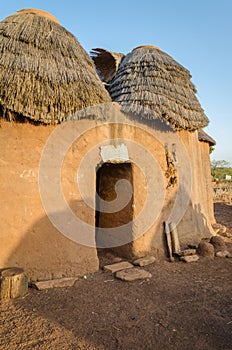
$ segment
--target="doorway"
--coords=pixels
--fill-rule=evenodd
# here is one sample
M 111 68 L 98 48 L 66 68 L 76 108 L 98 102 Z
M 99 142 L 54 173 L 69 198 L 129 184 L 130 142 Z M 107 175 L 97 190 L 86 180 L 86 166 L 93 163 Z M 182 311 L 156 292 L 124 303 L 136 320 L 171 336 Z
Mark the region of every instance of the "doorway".
M 97 246 L 105 247 L 97 249 L 99 258 L 103 255 L 110 252 L 115 255 L 129 257 L 131 244 L 126 244 L 118 247 L 110 248 L 108 244 L 109 240 L 108 233 L 111 228 L 119 227 L 128 224 L 126 230 L 119 233 L 123 235 L 123 240 L 126 236 L 127 241 L 130 241 L 130 237 L 132 239 L 133 206 L 133 183 L 132 164 L 128 162 L 124 163 L 105 163 L 100 167 L 98 169 L 96 175 L 96 193 L 97 191 L 96 202 L 95 222 L 96 230 L 96 240 Z M 118 181 L 124 179 L 129 181 L 132 187 L 132 193 L 131 198 L 128 197 L 129 200 L 120 210 L 109 213 L 102 210 L 103 205 L 100 201 L 98 197 L 107 202 L 111 202 L 117 199 L 117 194 L 115 190 L 115 187 Z M 109 231 L 105 230 L 104 235 L 99 228 L 109 229 Z M 119 195 L 122 194 L 119 190 Z

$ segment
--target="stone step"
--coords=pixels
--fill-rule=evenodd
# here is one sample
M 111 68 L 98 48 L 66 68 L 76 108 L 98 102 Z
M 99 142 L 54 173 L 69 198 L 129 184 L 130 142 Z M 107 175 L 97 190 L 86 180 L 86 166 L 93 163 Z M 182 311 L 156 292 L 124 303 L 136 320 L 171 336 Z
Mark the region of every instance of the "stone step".
M 181 251 L 177 254 L 180 256 L 185 256 L 196 255 L 196 249 L 185 249 Z
M 127 269 L 116 272 L 115 277 L 122 280 L 122 281 L 126 281 L 130 282 L 138 280 L 144 280 L 149 279 L 153 276 L 149 272 L 142 269 L 137 268 L 133 268 L 131 269 Z
M 144 257 L 137 259 L 134 261 L 133 262 L 134 265 L 139 265 L 137 266 L 143 267 L 151 264 L 155 262 L 156 260 L 157 259 L 153 256 L 146 256 L 148 257 Z
M 184 256 L 180 257 L 180 260 L 187 263 L 195 262 L 195 261 L 199 260 L 199 256 L 197 255 L 190 255 L 188 256 Z
M 224 258 L 232 258 L 232 254 L 230 254 L 230 252 L 226 250 L 222 250 L 224 251 L 219 251 L 215 253 L 216 258 L 217 257 Z
M 115 272 L 127 269 L 129 269 L 133 268 L 133 265 L 130 263 L 126 261 L 123 261 L 121 262 L 108 265 L 105 265 L 103 269 L 106 271 L 111 271 L 109 272 L 115 273 Z
M 59 288 L 70 287 L 74 285 L 74 283 L 79 279 L 76 277 L 72 277 L 68 278 L 68 277 L 66 278 L 56 279 L 52 280 L 35 282 L 32 283 L 32 287 L 40 291 L 47 289 L 55 288 Z

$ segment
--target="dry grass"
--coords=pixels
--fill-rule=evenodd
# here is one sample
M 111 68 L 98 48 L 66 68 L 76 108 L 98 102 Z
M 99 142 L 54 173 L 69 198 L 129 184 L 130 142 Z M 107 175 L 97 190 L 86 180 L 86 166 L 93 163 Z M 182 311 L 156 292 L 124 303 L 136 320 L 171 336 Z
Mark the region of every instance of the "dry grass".
M 210 146 L 212 146 L 216 145 L 216 141 L 203 130 L 201 129 L 199 129 L 198 132 L 198 137 L 199 141 L 205 142 L 209 143 Z
M 137 48 L 123 58 L 115 75 L 109 83 L 108 90 L 113 100 L 121 104 L 123 112 L 139 119 L 148 120 L 153 120 L 157 118 L 164 119 L 177 129 L 185 129 L 191 131 L 204 127 L 208 124 L 208 120 L 196 96 L 196 90 L 191 80 L 191 76 L 188 70 L 183 67 L 167 54 L 157 48 L 148 46 Z M 98 49 L 98 59 L 93 59 L 101 73 L 103 69 L 107 69 L 108 60 L 106 55 Z M 104 68 L 104 56 L 106 59 Z M 97 65 L 100 60 L 100 67 Z
M 34 121 L 45 123 L 59 123 L 79 110 L 89 106 L 110 101 L 110 97 L 96 73 L 94 65 L 91 59 L 73 35 L 53 20 L 34 13 L 21 11 L 0 22 L 0 103 L 6 116 L 13 118 L 17 115 L 21 115 Z
M 45 17 L 59 24 L 59 23 L 58 19 L 51 14 L 45 11 L 31 8 L 26 8 L 28 9 L 23 9 L 16 12 L 23 13 L 29 13 Z

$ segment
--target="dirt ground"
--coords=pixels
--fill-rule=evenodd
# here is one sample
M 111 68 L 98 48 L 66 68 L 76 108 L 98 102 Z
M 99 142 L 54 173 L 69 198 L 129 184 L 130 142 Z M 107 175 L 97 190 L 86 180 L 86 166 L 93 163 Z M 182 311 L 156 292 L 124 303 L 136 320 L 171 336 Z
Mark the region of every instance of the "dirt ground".
M 232 349 L 232 259 L 226 258 L 216 258 L 212 260 L 201 257 L 199 261 L 189 264 L 181 262 L 158 262 L 145 268 L 153 274 L 150 281 L 140 281 L 129 283 L 114 279 L 110 273 L 102 271 L 79 279 L 73 287 L 49 290 L 41 292 L 31 289 L 25 298 L 2 303 L 1 307 L 0 328 L 0 350 L 32 349 L 57 350 L 86 349 L 111 350 L 118 349 L 133 350 L 192 349 L 205 350 Z M 232 207 L 224 203 L 217 203 L 214 208 L 217 222 L 226 225 L 232 233 Z M 227 243 L 228 249 L 232 251 L 231 243 Z

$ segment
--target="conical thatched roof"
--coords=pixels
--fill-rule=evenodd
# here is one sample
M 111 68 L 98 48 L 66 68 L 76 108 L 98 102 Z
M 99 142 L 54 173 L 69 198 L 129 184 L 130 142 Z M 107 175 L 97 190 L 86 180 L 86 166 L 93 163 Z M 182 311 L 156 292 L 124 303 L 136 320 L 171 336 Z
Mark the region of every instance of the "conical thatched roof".
M 191 76 L 188 70 L 178 63 L 172 58 L 158 48 L 153 46 L 142 46 L 135 49 L 123 58 L 115 75 L 109 83 L 108 89 L 113 100 L 120 103 L 122 107 L 122 111 L 135 117 L 146 120 L 150 120 L 158 118 L 164 119 L 177 129 L 186 129 L 190 131 L 204 127 L 208 124 L 208 120 L 204 113 L 196 96 L 196 90 L 191 80 Z M 101 70 L 103 65 L 101 61 Z
M 203 142 L 207 142 L 210 146 L 214 146 L 216 145 L 216 141 L 203 130 L 201 129 L 199 129 L 198 132 L 198 137 L 199 141 Z
M 110 101 L 110 97 L 96 73 L 94 65 L 91 59 L 73 35 L 60 25 L 54 17 L 43 11 L 30 9 L 20 11 L 0 22 L 0 105 L 5 115 L 21 115 L 31 120 L 46 123 L 57 123 L 79 110 L 88 106 Z

